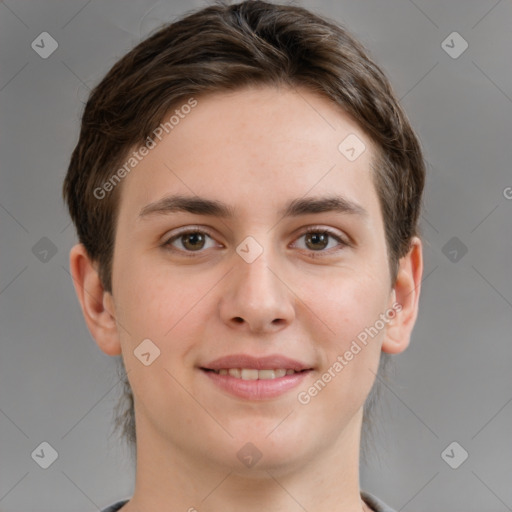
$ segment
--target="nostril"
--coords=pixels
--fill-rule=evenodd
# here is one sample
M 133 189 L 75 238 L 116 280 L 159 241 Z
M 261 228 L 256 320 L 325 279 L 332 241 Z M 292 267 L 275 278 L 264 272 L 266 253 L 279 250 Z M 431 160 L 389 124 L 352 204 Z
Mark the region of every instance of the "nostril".
M 234 320 L 238 323 L 243 323 L 243 319 L 240 317 L 235 317 Z

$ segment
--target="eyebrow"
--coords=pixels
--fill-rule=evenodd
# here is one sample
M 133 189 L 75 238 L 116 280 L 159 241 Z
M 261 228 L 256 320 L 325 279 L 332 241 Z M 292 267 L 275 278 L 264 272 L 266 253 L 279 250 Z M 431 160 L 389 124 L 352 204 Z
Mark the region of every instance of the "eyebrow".
M 179 212 L 187 212 L 193 214 L 219 217 L 224 218 L 236 218 L 236 209 L 231 206 L 219 201 L 196 196 L 187 196 L 178 194 L 164 197 L 143 207 L 139 214 L 139 220 L 154 215 L 164 215 Z M 296 217 L 304 215 L 328 212 L 334 212 L 368 217 L 368 213 L 362 206 L 347 198 L 337 195 L 331 195 L 326 197 L 315 197 L 294 199 L 285 205 L 278 213 L 281 217 Z

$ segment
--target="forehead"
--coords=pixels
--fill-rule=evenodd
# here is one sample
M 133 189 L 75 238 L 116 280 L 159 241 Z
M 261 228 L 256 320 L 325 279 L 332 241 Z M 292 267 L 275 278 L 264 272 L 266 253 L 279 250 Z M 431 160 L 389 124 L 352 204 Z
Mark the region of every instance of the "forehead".
M 262 207 L 280 209 L 290 200 L 307 195 L 320 196 L 336 192 L 357 203 L 366 203 L 365 207 L 371 214 L 377 200 L 370 168 L 375 149 L 371 141 L 352 118 L 330 100 L 304 89 L 255 87 L 229 92 L 221 92 L 196 96 L 194 108 L 182 108 L 178 105 L 163 119 L 161 140 L 153 136 L 155 144 L 124 179 L 120 205 L 121 214 L 128 214 L 133 221 L 144 207 L 171 192 L 211 198 L 233 206 L 234 211 L 241 214 L 257 207 L 263 215 Z

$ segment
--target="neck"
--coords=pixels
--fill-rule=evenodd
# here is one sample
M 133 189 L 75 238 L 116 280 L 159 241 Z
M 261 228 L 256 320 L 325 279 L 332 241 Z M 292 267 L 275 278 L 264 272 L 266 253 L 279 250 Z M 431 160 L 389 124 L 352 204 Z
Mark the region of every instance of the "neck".
M 361 501 L 359 483 L 359 455 L 362 408 L 343 431 L 334 446 L 330 445 L 290 467 L 289 464 L 271 467 L 264 464 L 264 459 L 248 471 L 220 463 L 205 454 L 199 459 L 186 453 L 176 445 L 172 444 L 141 418 L 137 418 L 137 462 L 135 490 L 132 499 L 122 508 L 122 512 L 139 512 L 148 510 L 202 512 L 228 512 L 242 510 L 246 512 L 299 512 L 321 510 L 329 510 L 333 512 L 366 512 L 371 510 Z

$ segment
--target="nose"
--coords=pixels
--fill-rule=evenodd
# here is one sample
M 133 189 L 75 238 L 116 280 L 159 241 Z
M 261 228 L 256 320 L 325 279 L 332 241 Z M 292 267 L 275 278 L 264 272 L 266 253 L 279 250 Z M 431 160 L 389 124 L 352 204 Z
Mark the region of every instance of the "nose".
M 226 278 L 224 291 L 220 303 L 220 314 L 223 321 L 233 328 L 243 331 L 262 334 L 275 332 L 284 328 L 292 322 L 295 315 L 295 296 L 287 285 L 282 266 L 277 263 L 276 259 L 266 248 L 261 255 L 250 264 L 236 254 L 234 267 Z

